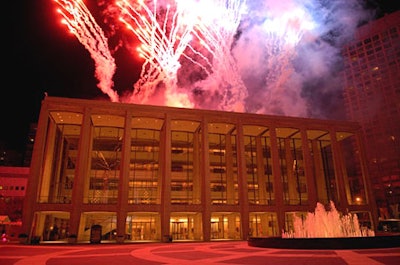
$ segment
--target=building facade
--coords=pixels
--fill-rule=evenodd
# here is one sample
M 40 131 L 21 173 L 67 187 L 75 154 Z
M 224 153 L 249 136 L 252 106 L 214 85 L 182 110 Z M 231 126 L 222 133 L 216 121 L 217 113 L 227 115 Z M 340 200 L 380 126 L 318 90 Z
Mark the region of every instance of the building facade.
M 16 167 L 0 166 L 0 198 L 24 198 L 28 179 L 29 175 L 29 167 Z
M 2 240 L 17 240 L 17 237 L 21 230 L 21 223 L 23 207 L 23 204 L 29 176 L 29 167 L 18 167 L 0 166 L 0 216 L 2 217 L 0 221 L 0 231 L 7 237 L 2 237 Z
M 45 97 L 42 103 L 36 135 L 24 208 L 23 229 L 32 237 L 40 237 L 42 241 L 64 240 L 74 234 L 79 242 L 91 242 L 93 227 L 100 228 L 102 240 L 129 241 L 178 241 L 245 240 L 249 236 L 280 236 L 283 230 L 287 231 L 292 228 L 293 214 L 304 215 L 313 211 L 318 201 L 327 205 L 332 200 L 339 211 L 356 213 L 361 223 L 375 228 L 377 220 L 377 210 L 370 186 L 360 125 L 356 122 L 323 120 L 153 106 L 118 103 L 104 101 Z
M 400 74 L 400 10 L 360 27 L 353 41 L 344 47 L 343 52 L 345 67 L 344 75 L 345 81 L 344 95 L 346 112 L 349 119 L 361 123 L 363 140 L 368 143 L 366 149 L 368 166 L 375 195 L 380 212 L 380 218 L 400 218 L 399 212 L 400 194 Z

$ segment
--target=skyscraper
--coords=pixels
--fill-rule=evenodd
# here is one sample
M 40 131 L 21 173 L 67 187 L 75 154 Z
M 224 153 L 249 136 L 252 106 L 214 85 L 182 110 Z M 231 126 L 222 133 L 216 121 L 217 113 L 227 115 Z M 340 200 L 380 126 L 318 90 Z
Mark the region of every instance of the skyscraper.
M 400 10 L 360 27 L 353 40 L 342 51 L 345 66 L 344 71 L 345 82 L 344 95 L 346 113 L 349 119 L 356 121 L 361 124 L 366 148 L 369 172 L 380 213 L 380 218 L 399 218 L 400 186 Z

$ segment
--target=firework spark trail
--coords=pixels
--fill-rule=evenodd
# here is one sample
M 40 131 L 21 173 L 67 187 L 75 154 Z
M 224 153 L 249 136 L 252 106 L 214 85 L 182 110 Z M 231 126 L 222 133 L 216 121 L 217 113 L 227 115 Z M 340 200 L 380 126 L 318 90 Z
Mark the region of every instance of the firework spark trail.
M 62 8 L 57 11 L 64 17 L 63 21 L 68 27 L 71 33 L 73 33 L 89 52 L 92 58 L 95 62 L 95 76 L 99 81 L 98 86 L 104 94 L 107 94 L 113 102 L 119 102 L 119 97 L 116 91 L 112 90 L 113 84 L 113 78 L 116 68 L 115 61 L 109 50 L 107 38 L 104 36 L 104 32 L 96 22 L 82 0 L 71 1 L 63 0 L 53 0 Z
M 280 113 L 293 115 L 295 111 L 297 115 L 305 116 L 307 113 L 299 113 L 300 109 L 304 110 L 304 102 L 299 94 L 294 98 L 297 98 L 296 103 L 292 102 L 291 107 L 293 111 L 287 107 L 286 110 L 281 109 L 282 98 L 292 89 L 287 85 L 294 71 L 291 61 L 295 58 L 296 54 L 295 47 L 300 41 L 305 31 L 311 30 L 314 26 L 310 19 L 302 8 L 295 7 L 290 9 L 279 17 L 265 22 L 263 26 L 269 36 L 266 40 L 266 44 L 265 48 L 270 59 L 268 62 L 269 64 L 270 74 L 266 76 L 266 81 L 268 85 L 268 93 L 274 96 L 272 101 L 269 102 L 272 104 L 267 104 L 268 108 L 263 108 L 262 113 Z M 297 104 L 302 105 L 297 110 L 295 106 Z M 291 93 L 300 93 L 300 91 L 294 91 L 292 90 Z M 274 52 L 271 48 L 275 49 Z
M 244 101 L 247 96 L 247 90 L 238 71 L 237 63 L 231 51 L 231 48 L 234 42 L 234 38 L 241 20 L 241 16 L 245 9 L 246 5 L 246 1 L 209 0 L 194 3 L 190 3 L 191 9 L 197 19 L 194 34 L 205 50 L 212 55 L 212 74 L 208 76 L 207 80 L 201 82 L 202 89 L 211 91 L 219 95 L 219 101 L 216 105 L 220 110 L 237 111 L 244 111 Z M 210 10 L 209 6 L 213 6 L 213 10 Z
M 263 97 L 264 103 L 255 111 L 259 113 L 268 113 L 284 115 L 306 116 L 304 99 L 300 95 L 301 91 L 294 85 L 292 80 L 295 75 L 295 70 L 292 61 L 297 57 L 296 48 L 305 33 L 311 30 L 315 27 L 313 20 L 305 11 L 303 7 L 299 6 L 295 1 L 286 1 L 280 4 L 274 3 L 266 8 L 268 10 L 267 15 L 263 22 L 255 31 L 263 37 L 263 52 L 265 59 L 263 62 L 266 70 L 263 74 L 265 79 L 266 86 L 262 91 L 258 91 L 258 97 Z
M 155 38 L 151 39 L 154 35 L 155 27 L 154 29 L 153 20 L 149 20 L 138 12 L 141 10 L 140 4 L 138 11 L 127 1 L 120 1 L 115 4 L 121 9 L 121 14 L 120 21 L 124 23 L 128 29 L 134 33 L 142 44 L 137 50 L 139 52 L 139 56 L 145 59 L 144 63 L 143 63 L 139 79 L 134 85 L 134 92 L 127 101 L 129 102 L 144 103 L 148 103 L 157 85 L 164 80 L 164 73 L 157 61 L 157 59 L 152 52 L 152 46 L 160 45 L 159 40 Z M 138 28 L 134 28 L 129 21 L 132 21 Z M 153 12 L 147 11 L 151 14 Z
M 145 59 L 144 61 L 139 79 L 134 85 L 135 92 L 128 101 L 132 102 L 147 103 L 152 95 L 158 83 L 164 80 L 165 75 L 159 63 L 158 57 L 154 53 L 154 49 L 163 45 L 162 41 L 162 37 L 154 35 L 156 31 L 161 29 L 157 22 L 155 24 L 153 19 L 148 19 L 146 16 L 139 13 L 143 8 L 152 18 L 156 12 L 156 6 L 154 6 L 155 10 L 153 13 L 141 0 L 134 8 L 128 1 L 121 1 L 116 3 L 121 10 L 122 15 L 120 19 L 127 27 L 131 31 L 138 37 L 142 44 L 137 50 L 139 52 L 139 56 Z M 137 27 L 138 28 L 133 27 L 131 23 Z
M 309 116 L 307 103 L 317 103 L 323 96 L 331 102 L 331 93 L 339 89 L 340 83 L 334 84 L 328 80 L 337 80 L 339 56 L 337 52 L 343 43 L 350 39 L 358 23 L 368 19 L 368 13 L 357 0 L 320 1 L 314 0 L 254 0 L 250 1 L 242 0 L 164 0 L 159 3 L 155 0 L 118 0 L 117 4 L 110 1 L 109 7 L 121 15 L 121 20 L 142 44 L 138 51 L 144 59 L 139 79 L 134 85 L 134 92 L 127 101 L 146 104 L 180 106 L 238 111 L 295 116 Z M 109 89 L 113 86 L 112 77 L 116 68 L 102 30 L 97 24 L 81 0 L 70 1 L 62 0 L 55 0 L 64 9 L 60 10 L 70 30 L 89 51 L 96 64 L 96 77 L 101 81 L 99 87 L 114 101 L 120 100 L 116 92 Z M 172 6 L 163 4 L 168 1 Z M 321 84 L 328 87 L 321 89 Z M 118 25 L 110 25 L 114 29 Z M 246 7 L 245 13 L 241 7 Z
M 139 80 L 135 83 L 135 90 L 141 93 L 132 95 L 131 100 L 136 101 L 135 97 L 139 98 L 140 103 L 147 103 L 155 92 L 156 86 L 162 81 L 165 86 L 165 104 L 169 106 L 189 107 L 193 107 L 186 93 L 179 93 L 177 86 L 177 71 L 182 65 L 178 62 L 192 38 L 193 25 L 185 17 L 184 9 L 180 9 L 178 5 L 167 5 L 164 10 L 157 10 L 157 1 L 153 0 L 152 9 L 143 1 L 138 1 L 136 6 L 132 6 L 129 1 L 124 0 L 117 3 L 121 10 L 122 15 L 120 19 L 138 38 L 142 44 L 138 50 L 141 56 L 145 60 Z

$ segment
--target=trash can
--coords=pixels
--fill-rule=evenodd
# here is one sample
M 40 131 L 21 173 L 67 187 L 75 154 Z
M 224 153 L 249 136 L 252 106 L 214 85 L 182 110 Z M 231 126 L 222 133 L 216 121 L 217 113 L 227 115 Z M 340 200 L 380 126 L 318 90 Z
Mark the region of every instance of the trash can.
M 102 233 L 102 226 L 100 225 L 92 225 L 90 235 L 90 243 L 94 244 L 101 243 Z

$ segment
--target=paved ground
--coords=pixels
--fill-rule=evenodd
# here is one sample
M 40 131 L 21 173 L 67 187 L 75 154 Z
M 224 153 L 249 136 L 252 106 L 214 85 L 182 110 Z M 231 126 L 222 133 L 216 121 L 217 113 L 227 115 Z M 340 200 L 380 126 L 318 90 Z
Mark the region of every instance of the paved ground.
M 285 264 L 306 265 L 347 265 L 376 265 L 380 264 L 395 265 L 400 265 L 400 248 L 393 248 L 353 250 L 295 250 L 249 247 L 246 241 L 226 242 L 174 243 L 114 244 L 79 244 L 75 245 L 57 244 L 24 245 L 17 243 L 0 244 L 0 265 L 125 265 L 129 264 L 148 265 L 166 264 L 183 265 L 209 264 L 234 265 L 246 264 L 257 265 L 281 265 Z

